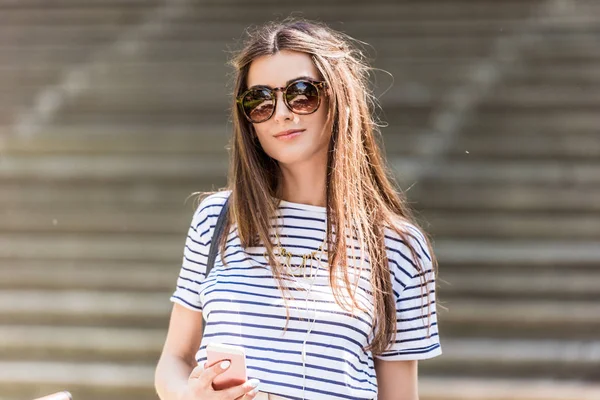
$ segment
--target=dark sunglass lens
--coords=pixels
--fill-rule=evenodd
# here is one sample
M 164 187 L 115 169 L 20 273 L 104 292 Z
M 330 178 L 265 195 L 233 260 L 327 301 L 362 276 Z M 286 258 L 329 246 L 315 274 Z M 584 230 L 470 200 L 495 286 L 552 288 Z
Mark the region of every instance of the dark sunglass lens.
M 253 122 L 261 122 L 267 120 L 272 115 L 274 108 L 274 101 L 273 97 L 269 91 L 265 89 L 255 89 L 257 90 L 252 90 L 245 95 L 242 101 L 242 105 L 245 113 Z
M 286 93 L 286 100 L 293 111 L 299 114 L 308 114 L 314 112 L 319 105 L 319 95 L 317 87 L 313 84 L 307 81 L 300 81 L 292 84 L 288 89 Z

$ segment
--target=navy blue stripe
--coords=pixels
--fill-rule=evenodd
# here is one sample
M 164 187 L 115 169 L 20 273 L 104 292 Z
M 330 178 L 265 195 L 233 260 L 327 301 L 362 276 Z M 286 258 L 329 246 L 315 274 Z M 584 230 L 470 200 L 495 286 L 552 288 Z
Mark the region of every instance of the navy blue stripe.
M 383 358 L 387 357 L 391 357 L 399 355 L 407 355 L 424 354 L 432 351 L 435 350 L 440 347 L 440 343 L 437 343 L 430 346 L 422 348 L 416 348 L 398 351 L 387 353 L 382 354 Z
M 264 357 L 258 357 L 246 356 L 247 359 L 260 361 L 271 362 L 275 364 L 284 364 L 298 366 L 302 366 L 302 363 L 289 361 L 285 361 L 280 359 L 275 359 Z M 306 367 L 319 370 L 331 372 L 339 374 L 344 375 L 344 371 L 342 371 L 313 364 L 305 363 Z M 348 376 L 353 380 L 359 383 L 367 384 L 375 388 L 377 387 L 375 385 L 367 379 L 360 379 L 355 377 Z M 344 379 L 342 376 L 342 383 L 334 381 L 326 380 L 330 383 L 337 385 L 343 384 Z M 259 367 L 253 367 L 253 369 L 261 370 Z M 307 379 L 310 377 L 307 373 Z M 298 377 L 302 377 L 302 375 L 298 375 Z M 291 374 L 292 376 L 297 374 Z
M 433 289 L 424 294 L 420 294 L 416 296 L 401 298 L 397 300 L 397 303 L 400 303 L 406 301 L 413 300 L 426 297 L 428 298 L 429 296 L 430 295 L 435 293 L 435 289 Z
M 360 364 L 365 365 L 368 369 L 369 364 L 363 360 L 358 354 L 346 347 L 334 345 L 330 343 L 325 343 L 310 341 L 306 341 L 307 345 L 318 347 L 329 348 L 340 350 L 344 353 L 349 353 L 353 355 Z M 241 338 L 255 339 L 261 341 L 274 342 L 278 342 L 287 344 L 292 343 L 301 344 L 305 343 L 301 340 L 297 340 L 286 338 L 276 338 L 272 337 L 268 338 L 263 336 L 243 334 L 234 335 Z M 213 337 L 219 337 L 223 336 L 228 337 L 232 334 L 221 332 L 215 332 L 213 333 L 205 333 L 204 337 L 208 338 Z M 207 323 L 207 327 L 213 325 L 209 320 Z
M 349 387 L 356 390 L 371 392 L 375 393 L 377 389 L 368 389 L 352 385 L 345 381 L 339 382 L 334 381 L 329 379 L 321 378 L 313 376 L 306 374 L 306 379 L 309 380 L 326 383 L 337 386 Z M 288 372 L 283 372 L 279 370 L 275 370 L 254 366 L 253 369 L 271 374 L 288 376 L 289 377 L 302 378 L 304 375 Z M 308 391 L 309 387 L 307 384 L 306 390 Z M 338 397 L 341 394 L 337 393 Z M 314 391 L 318 391 L 315 388 Z M 333 392 L 325 392 L 327 393 L 331 393 Z M 324 393 L 325 391 L 320 391 Z
M 222 315 L 235 315 L 259 317 L 268 319 L 287 320 L 287 316 L 269 315 L 242 311 L 218 310 L 214 310 L 209 314 Z M 243 326 L 279 331 L 283 332 L 283 328 L 269 325 L 218 321 L 220 322 L 213 322 L 214 325 L 222 325 Z M 351 337 L 339 334 L 316 330 L 312 329 L 311 334 L 325 336 L 345 340 L 355 345 L 360 348 L 364 345 Z M 341 323 L 317 320 L 314 325 L 329 325 L 342 327 L 356 332 L 367 340 L 368 335 L 365 333 L 354 327 Z M 286 331 L 306 333 L 306 329 L 292 328 L 288 327 Z M 307 320 L 305 318 L 293 317 L 289 317 L 289 320 L 302 322 Z
M 306 230 L 319 232 L 324 234 L 326 231 L 326 229 L 322 229 L 308 226 L 295 225 L 289 224 L 285 223 L 287 224 L 272 224 L 270 225 L 272 229 L 287 228 L 303 230 Z
M 433 272 L 433 269 L 431 268 L 420 272 L 419 272 L 412 277 L 413 279 L 417 278 L 421 278 L 420 277 Z
M 367 370 L 360 370 L 352 363 L 346 359 L 337 357 L 330 356 L 319 353 L 306 352 L 307 356 L 343 363 L 349 366 L 353 369 L 358 373 L 367 376 L 371 378 L 376 378 L 376 374 L 369 374 Z M 251 345 L 244 344 L 243 348 L 250 349 L 261 351 L 266 351 L 278 353 L 283 354 L 301 355 L 301 351 L 279 349 L 271 347 L 249 346 Z M 321 369 L 328 370 L 332 372 L 341 373 L 340 371 L 335 369 L 322 366 Z M 278 362 L 291 363 L 289 362 L 279 361 L 282 359 L 279 359 L 274 362 Z M 202 345 L 201 350 L 205 350 L 206 346 Z M 305 364 L 308 366 L 311 364 Z
M 426 304 L 407 308 L 401 309 L 397 309 L 398 314 L 399 313 L 417 310 L 417 309 L 426 308 L 429 306 L 433 306 L 436 303 L 434 299 L 433 301 L 429 302 Z
M 406 333 L 420 330 L 424 329 L 428 329 L 428 326 L 420 326 L 422 327 L 418 327 L 407 329 L 403 329 L 397 330 L 397 333 Z M 430 325 L 432 326 L 430 327 L 437 326 L 437 322 L 435 322 Z
M 421 316 L 410 318 L 406 318 L 396 319 L 397 323 L 414 321 L 419 319 L 423 319 L 428 317 L 428 315 L 421 315 Z M 436 311 L 434 311 L 431 313 L 432 318 L 435 314 L 436 316 Z
M 408 343 L 412 342 L 425 340 L 431 338 L 437 337 L 438 335 L 438 333 L 434 333 L 434 334 L 429 335 L 429 337 L 422 337 L 406 339 L 396 340 L 395 343 L 397 344 L 404 343 Z
M 226 289 L 214 289 L 209 292 L 207 290 L 206 295 L 210 293 L 235 293 L 268 298 L 279 299 L 283 298 L 279 295 L 267 295 L 256 293 Z M 370 325 L 369 322 L 359 316 L 339 311 L 318 309 L 319 312 L 338 315 L 344 315 L 362 322 L 370 329 Z M 286 305 L 279 304 L 275 304 L 253 301 L 248 301 L 236 299 L 236 303 L 255 305 L 278 308 L 279 309 L 284 309 Z M 229 302 L 228 300 L 218 299 L 208 301 L 203 305 L 205 306 L 214 302 Z M 316 303 L 325 304 L 329 304 L 329 301 L 323 300 L 315 300 Z M 304 301 L 301 298 L 300 300 L 294 299 L 287 299 L 290 300 Z
M 204 267 L 205 270 L 207 265 L 208 264 L 202 262 L 191 259 L 184 255 L 183 259 L 184 258 L 187 261 L 193 264 L 199 265 Z M 188 269 L 188 271 L 198 273 L 196 274 L 200 274 L 201 273 L 197 271 L 193 271 Z
M 305 221 L 312 221 L 319 222 L 325 224 L 326 224 L 326 220 L 317 218 L 309 217 L 296 216 L 287 214 L 283 215 L 279 215 L 272 218 L 270 219 L 277 219 L 275 220 L 281 219 L 285 219 L 286 221 L 291 219 Z
M 184 277 L 180 275 L 179 278 L 179 279 L 193 283 L 199 285 L 201 284 L 201 282 Z
M 192 237 L 188 236 L 192 242 L 193 242 L 201 246 L 209 248 L 211 244 L 212 240 L 212 234 L 211 237 L 205 242 L 201 242 L 196 240 Z M 227 239 L 226 244 L 229 244 L 234 241 L 238 239 L 238 237 L 236 233 L 238 229 L 236 229 L 230 233 L 228 237 L 231 236 L 229 237 L 231 238 Z M 213 229 L 217 226 L 212 226 L 209 228 L 215 230 Z M 226 250 L 228 247 L 230 246 L 226 246 Z
M 279 290 L 276 286 L 266 285 L 253 284 L 246 282 L 240 282 L 219 280 L 218 283 L 224 283 L 232 285 L 246 286 L 266 289 L 275 290 Z M 217 277 L 221 277 L 220 275 L 216 275 L 212 278 L 212 271 L 211 273 L 211 277 L 205 281 L 208 283 L 212 283 L 212 285 L 207 285 L 207 290 L 211 289 L 217 281 Z M 313 285 L 312 292 L 317 293 L 324 294 L 328 294 L 330 290 L 324 291 L 314 290 L 315 287 L 329 287 L 329 285 Z M 293 287 L 289 287 L 288 290 L 295 292 L 305 292 L 305 290 L 303 289 Z M 364 301 L 368 301 L 365 295 L 361 294 L 360 292 L 356 292 L 360 299 Z M 361 305 L 365 306 L 364 304 Z
M 360 334 L 367 339 L 367 334 L 361 330 L 353 326 L 337 322 L 325 321 L 316 320 L 315 324 L 323 324 L 344 327 L 347 329 L 352 330 Z M 272 307 L 278 309 L 285 309 L 285 305 L 274 305 L 258 302 L 249 301 L 235 300 L 236 304 L 239 303 L 253 305 L 261 305 L 267 307 Z M 209 301 L 204 304 L 204 307 L 212 303 L 232 303 L 227 299 L 217 299 Z M 265 318 L 287 319 L 287 317 L 275 315 L 258 314 Z M 345 315 L 340 312 L 330 312 L 326 310 L 318 310 L 322 313 Z M 290 317 L 289 321 L 304 321 L 304 318 L 296 317 Z M 252 327 L 260 327 L 265 325 L 243 324 L 241 325 Z M 235 311 L 240 315 L 244 315 L 247 313 L 241 311 L 239 312 Z M 365 322 L 368 328 L 370 328 L 367 322 L 361 320 L 361 322 Z M 352 319 L 359 319 L 358 316 Z M 349 315 L 346 315 L 350 318 L 353 318 Z M 278 330 L 281 328 L 273 328 Z M 303 332 L 306 330 L 299 330 Z
M 181 289 L 192 293 L 196 295 L 199 295 L 199 292 L 193 290 L 186 287 L 184 287 L 179 285 L 175 286 L 179 289 Z
M 406 285 L 405 290 L 408 290 L 422 288 L 429 286 L 429 285 L 434 283 L 434 280 L 433 279 L 425 281 L 425 283 L 421 283 L 417 285 L 407 286 Z

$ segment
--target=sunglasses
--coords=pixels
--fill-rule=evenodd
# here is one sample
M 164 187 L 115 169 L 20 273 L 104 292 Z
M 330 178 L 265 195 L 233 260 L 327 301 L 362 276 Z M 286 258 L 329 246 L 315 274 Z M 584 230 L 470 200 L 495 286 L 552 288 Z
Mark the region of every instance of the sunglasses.
M 285 87 L 271 88 L 267 86 L 256 86 L 244 92 L 236 98 L 236 102 L 240 105 L 241 109 L 247 120 L 253 123 L 259 123 L 264 122 L 271 118 L 276 108 L 277 102 L 276 91 L 282 91 L 284 103 L 290 111 L 296 114 L 303 115 L 311 114 L 317 111 L 320 106 L 322 91 L 326 85 L 326 81 L 314 81 L 302 78 L 291 82 Z

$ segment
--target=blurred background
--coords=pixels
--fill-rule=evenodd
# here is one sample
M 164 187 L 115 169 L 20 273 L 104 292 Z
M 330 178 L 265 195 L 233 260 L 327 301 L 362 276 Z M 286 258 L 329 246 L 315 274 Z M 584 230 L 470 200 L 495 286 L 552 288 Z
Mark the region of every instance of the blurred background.
M 444 356 L 420 363 L 421 400 L 505 400 L 600 400 L 600 0 L 370 0 L 280 2 L 273 0 L 0 0 L 0 400 L 25 400 L 67 388 L 79 400 L 154 400 L 153 371 L 165 337 L 173 290 L 194 205 L 191 192 L 221 188 L 225 184 L 232 71 L 225 64 L 247 26 L 291 14 L 321 20 L 365 42 L 376 67 L 391 72 L 374 74 L 387 127 L 382 130 L 388 159 L 423 224 L 432 235 L 440 262 L 438 307 Z

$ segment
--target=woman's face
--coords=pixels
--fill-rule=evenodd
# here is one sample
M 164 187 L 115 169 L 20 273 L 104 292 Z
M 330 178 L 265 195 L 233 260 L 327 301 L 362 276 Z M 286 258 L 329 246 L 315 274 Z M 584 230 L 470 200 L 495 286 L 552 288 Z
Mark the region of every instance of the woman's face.
M 306 115 L 298 115 L 289 110 L 283 101 L 283 95 L 281 91 L 276 91 L 277 100 L 275 111 L 271 118 L 264 122 L 253 124 L 260 143 L 265 153 L 277 161 L 283 166 L 312 161 L 326 160 L 328 147 L 332 132 L 325 132 L 325 127 L 327 116 L 328 102 L 323 90 L 320 93 L 322 102 L 316 112 Z M 262 56 L 256 59 L 250 64 L 247 82 L 248 88 L 258 85 L 264 85 L 270 88 L 285 87 L 287 82 L 302 77 L 320 81 L 321 78 L 310 56 L 305 53 L 283 50 L 271 56 Z M 276 137 L 287 130 L 301 130 L 301 132 L 287 136 Z

